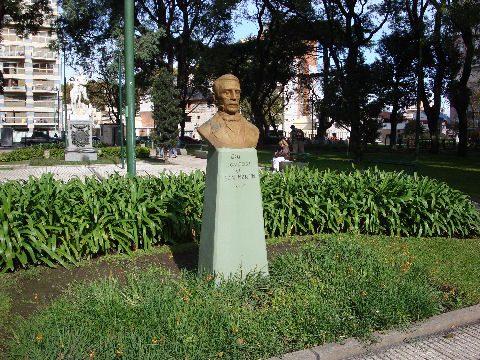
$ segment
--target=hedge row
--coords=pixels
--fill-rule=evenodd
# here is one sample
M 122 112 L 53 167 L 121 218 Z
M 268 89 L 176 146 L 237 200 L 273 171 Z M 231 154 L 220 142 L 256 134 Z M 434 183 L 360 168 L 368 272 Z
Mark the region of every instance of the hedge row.
M 37 179 L 4 183 L 0 188 L 1 203 L 0 212 L 0 271 L 32 264 L 74 263 L 80 259 L 110 252 L 129 252 L 138 248 L 148 248 L 155 244 L 187 242 L 199 239 L 205 178 L 203 173 L 196 172 L 189 175 L 164 175 L 160 177 L 126 177 L 114 176 L 100 181 L 94 178 L 70 180 L 66 183 L 56 180 L 49 174 Z M 265 172 L 261 174 L 261 183 L 266 233 L 269 237 L 326 232 L 348 232 L 416 236 L 470 236 L 478 234 L 480 217 L 472 202 L 463 194 L 429 178 L 370 170 L 362 172 L 355 170 L 349 174 L 305 169 L 292 169 L 285 172 L 273 174 Z
M 64 148 L 60 147 L 51 147 L 33 146 L 35 147 L 17 149 L 9 152 L 0 154 L 0 162 L 11 162 L 22 161 L 44 157 L 45 150 L 49 150 L 50 158 L 62 160 L 64 157 Z M 99 158 L 103 157 L 108 158 L 119 157 L 121 156 L 119 147 L 104 147 L 97 150 Z M 145 147 L 136 147 L 136 158 L 148 158 L 150 155 L 150 149 Z

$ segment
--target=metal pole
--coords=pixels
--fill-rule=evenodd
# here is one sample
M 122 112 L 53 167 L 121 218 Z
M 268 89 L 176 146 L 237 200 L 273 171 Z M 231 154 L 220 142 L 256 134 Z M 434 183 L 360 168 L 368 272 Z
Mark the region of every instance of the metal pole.
M 134 78 L 134 8 L 134 0 L 124 0 L 124 5 L 125 11 L 124 15 L 125 21 L 124 37 L 125 47 L 125 52 L 126 102 L 126 132 L 127 142 L 126 146 L 127 160 L 127 173 L 131 175 L 136 175 L 135 150 L 135 96 L 134 91 L 135 87 Z
M 121 151 L 121 155 L 122 169 L 124 169 L 124 133 L 123 118 L 122 114 L 123 110 L 122 107 L 122 80 L 121 59 L 121 51 L 119 51 L 118 56 L 118 76 L 119 98 L 119 115 L 120 121 Z
M 418 67 L 417 102 L 416 122 L 415 133 L 415 161 L 419 161 L 419 135 L 421 126 L 419 121 L 421 120 L 420 115 L 421 108 L 420 103 L 421 92 L 423 81 L 423 69 L 422 60 L 423 24 L 423 19 L 424 18 L 420 17 L 420 29 L 421 33 L 419 37 L 419 50 Z M 423 1 L 421 1 L 420 14 L 423 7 Z
M 65 146 L 68 147 L 67 136 L 67 112 L 66 93 L 66 73 L 65 54 L 65 49 L 63 49 L 63 64 L 64 84 L 63 93 L 64 113 L 64 126 L 63 124 L 64 136 Z

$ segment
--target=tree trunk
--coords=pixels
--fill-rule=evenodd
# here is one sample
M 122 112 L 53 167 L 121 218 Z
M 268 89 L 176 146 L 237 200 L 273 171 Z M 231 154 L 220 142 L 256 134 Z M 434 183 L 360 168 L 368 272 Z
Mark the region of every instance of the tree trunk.
M 459 123 L 459 134 L 458 155 L 466 158 L 467 154 L 468 132 L 467 128 L 468 128 L 467 122 L 466 111 L 457 111 L 458 115 Z
M 266 122 L 265 117 L 262 106 L 256 102 L 252 102 L 251 105 L 254 123 L 260 131 L 258 145 L 259 148 L 262 148 L 265 142 L 265 136 L 266 132 L 265 128 Z
M 390 149 L 394 150 L 396 149 L 397 137 L 397 129 L 398 119 L 397 121 L 398 113 L 398 105 L 394 103 L 390 119 L 391 126 L 390 143 Z

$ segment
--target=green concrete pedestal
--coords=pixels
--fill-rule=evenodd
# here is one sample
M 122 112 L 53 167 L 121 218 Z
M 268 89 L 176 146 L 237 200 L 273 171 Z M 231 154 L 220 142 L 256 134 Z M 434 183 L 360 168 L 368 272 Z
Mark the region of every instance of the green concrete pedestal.
M 243 279 L 248 273 L 257 272 L 268 275 L 268 268 L 260 187 L 257 154 L 254 148 L 238 149 L 219 148 L 215 150 L 211 149 L 208 154 L 205 192 L 200 243 L 198 268 L 200 272 L 229 277 L 235 274 L 240 274 Z

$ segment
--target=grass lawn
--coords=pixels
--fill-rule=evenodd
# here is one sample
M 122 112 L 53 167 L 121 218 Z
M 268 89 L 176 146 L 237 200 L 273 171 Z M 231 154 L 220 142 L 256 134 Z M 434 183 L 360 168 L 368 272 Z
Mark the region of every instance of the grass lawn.
M 458 157 L 454 151 L 443 151 L 439 155 L 435 155 L 428 153 L 421 153 L 419 159 L 417 169 L 408 166 L 385 164 L 375 164 L 379 169 L 387 171 L 403 171 L 409 173 L 416 171 L 420 175 L 431 177 L 449 184 L 451 187 L 462 191 L 474 198 L 480 199 L 480 187 L 477 185 L 480 178 L 480 152 L 471 150 L 467 158 Z M 352 157 L 347 155 L 346 151 L 312 150 L 314 151 L 307 150 L 311 155 L 309 161 L 310 166 L 323 170 L 328 169 L 342 171 L 349 171 L 352 167 Z M 399 152 L 370 152 L 364 153 L 362 162 L 356 166 L 361 169 L 369 166 L 368 161 L 376 159 L 402 161 L 406 161 L 410 162 L 414 160 L 414 152 L 401 151 Z M 259 163 L 266 165 L 270 164 L 274 152 L 266 150 L 258 151 Z
M 182 271 L 180 275 L 170 271 L 168 261 L 174 261 L 178 253 L 162 262 L 154 261 L 146 269 L 129 271 L 124 281 L 111 274 L 108 278 L 73 284 L 49 306 L 41 309 L 30 319 L 16 321 L 14 341 L 10 343 L 10 357 L 36 359 L 53 358 L 76 359 L 80 358 L 111 359 L 117 357 L 151 359 L 163 358 L 182 359 L 205 359 L 209 358 L 244 359 L 265 358 L 327 342 L 339 341 L 353 335 L 368 340 L 372 331 L 406 325 L 413 321 L 445 311 L 480 302 L 480 263 L 480 239 L 406 238 L 343 234 L 269 239 L 270 282 L 253 277 L 243 281 L 229 281 L 217 286 L 208 274 L 198 278 L 195 271 Z M 10 279 L 18 273 L 0 275 L 1 282 L 19 285 Z M 33 268 L 34 275 L 41 278 L 43 273 Z M 148 254 L 135 259 L 148 258 Z

